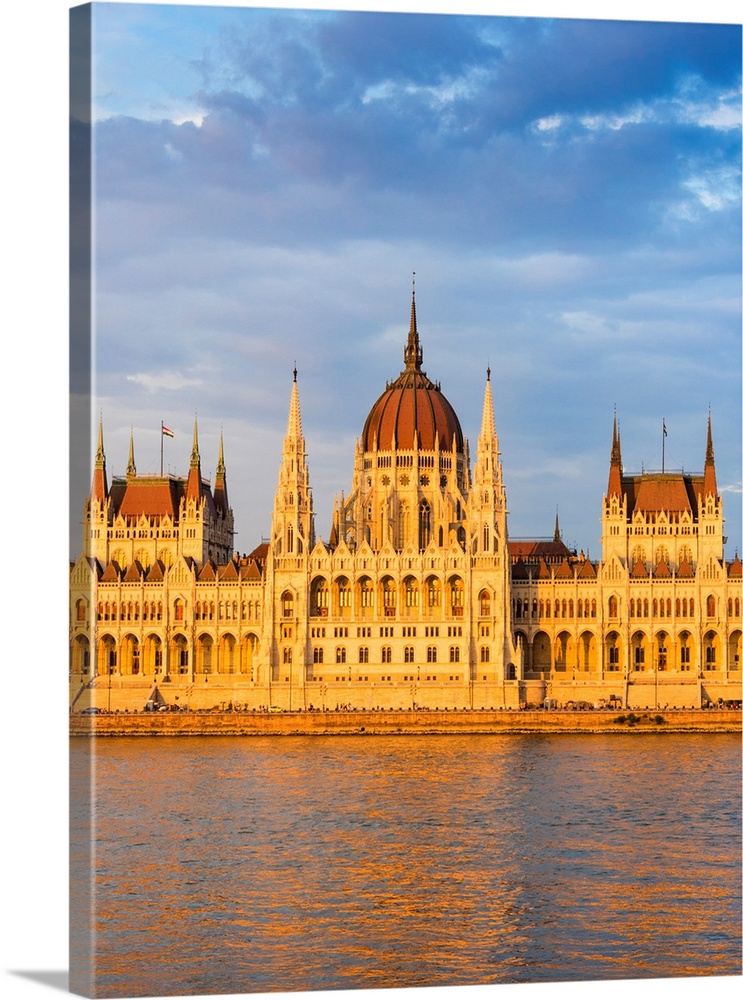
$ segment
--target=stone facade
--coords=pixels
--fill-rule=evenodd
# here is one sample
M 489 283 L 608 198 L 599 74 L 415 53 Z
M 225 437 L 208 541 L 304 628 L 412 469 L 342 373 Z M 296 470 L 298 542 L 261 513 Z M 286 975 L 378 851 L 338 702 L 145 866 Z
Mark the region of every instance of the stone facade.
M 317 540 L 295 370 L 269 540 L 247 556 L 235 556 L 222 442 L 214 487 L 203 478 L 196 426 L 188 478 L 137 475 L 132 442 L 126 477 L 107 482 L 102 428 L 83 528 L 83 553 L 71 572 L 71 705 L 137 710 L 153 699 L 192 708 L 226 705 L 292 709 L 516 708 L 544 702 L 606 704 L 634 707 L 697 706 L 741 697 L 741 562 L 724 560 L 722 503 L 716 482 L 710 420 L 704 473 L 624 473 L 615 418 L 607 491 L 602 505 L 602 559 L 595 563 L 564 546 L 557 523 L 553 540 L 508 541 L 505 493 L 488 371 L 474 464 L 454 410 L 423 370 L 414 299 L 403 369 L 371 409 L 356 448 L 351 489 L 336 501 L 328 543 Z

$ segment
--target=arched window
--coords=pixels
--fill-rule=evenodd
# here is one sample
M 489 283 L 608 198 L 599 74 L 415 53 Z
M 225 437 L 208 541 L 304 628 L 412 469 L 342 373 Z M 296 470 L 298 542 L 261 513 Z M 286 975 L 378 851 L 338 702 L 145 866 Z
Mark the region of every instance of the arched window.
M 399 522 L 398 545 L 399 549 L 404 549 L 408 543 L 410 536 L 410 512 L 408 504 L 404 502 L 400 504 L 399 515 Z
M 659 670 L 665 670 L 667 665 L 667 644 L 666 646 L 667 636 L 665 632 L 659 632 L 657 639 L 658 644 L 657 653 L 658 658 L 657 662 Z
M 374 590 L 372 582 L 369 577 L 365 577 L 360 581 L 361 607 L 372 607 L 374 603 Z
M 706 603 L 707 615 L 708 618 L 715 618 L 716 604 L 714 595 L 708 595 Z
M 385 615 L 390 616 L 394 615 L 396 607 L 396 590 L 394 580 L 390 577 L 385 577 L 382 582 L 382 590 L 383 604 L 385 611 Z
M 489 662 L 490 658 L 490 649 L 486 646 L 482 646 L 480 650 L 480 662 L 484 663 Z
M 480 617 L 489 617 L 491 612 L 491 593 L 487 590 L 481 591 L 479 596 L 480 606 Z
M 292 617 L 294 612 L 294 596 L 292 592 L 287 590 L 282 593 L 281 599 L 282 611 L 282 617 Z
M 327 617 L 329 605 L 329 591 L 327 582 L 323 577 L 319 577 L 312 581 L 311 590 L 311 614 L 316 616 Z
M 292 663 L 292 649 L 286 646 L 283 650 L 283 663 L 289 665 Z
M 359 664 L 365 664 L 369 662 L 369 648 L 365 646 L 361 646 L 359 650 Z
M 336 664 L 346 664 L 346 647 L 336 647 Z
M 404 663 L 414 663 L 414 646 L 406 646 L 404 649 Z
M 452 614 L 456 616 L 462 616 L 463 612 L 464 598 L 464 590 L 461 578 L 456 577 L 451 580 L 450 587 L 451 602 Z
M 351 589 L 349 581 L 344 577 L 339 579 L 337 583 L 338 591 L 338 599 L 339 609 L 347 608 L 351 606 Z
M 437 662 L 437 648 L 434 646 L 428 646 L 427 649 L 427 663 L 433 663 Z
M 608 611 L 609 617 L 614 618 L 618 617 L 618 602 L 617 597 L 612 595 L 609 599 L 608 604 Z
M 177 598 L 174 603 L 174 617 L 176 621 L 184 621 L 184 603 L 181 598 Z
M 460 662 L 460 648 L 457 646 L 452 646 L 449 650 L 449 661 L 456 663 Z
M 392 663 L 392 652 L 391 647 L 387 646 L 383 646 L 381 652 L 381 657 L 382 663 Z
M 313 662 L 316 664 L 322 664 L 324 661 L 324 651 L 322 647 L 313 647 Z
M 419 547 L 421 550 L 427 548 L 431 539 L 431 509 L 427 501 L 423 500 L 419 506 Z

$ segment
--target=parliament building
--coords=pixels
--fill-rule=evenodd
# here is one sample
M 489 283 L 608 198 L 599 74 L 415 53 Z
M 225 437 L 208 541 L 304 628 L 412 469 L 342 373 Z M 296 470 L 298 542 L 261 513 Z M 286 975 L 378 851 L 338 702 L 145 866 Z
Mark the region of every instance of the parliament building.
M 704 707 L 741 698 L 741 560 L 724 558 L 722 501 L 716 479 L 711 420 L 707 422 L 703 472 L 624 472 L 615 416 L 605 495 L 601 501 L 602 555 L 596 562 L 566 547 L 556 523 L 553 540 L 509 540 L 504 482 L 488 370 L 479 435 L 473 455 L 450 401 L 424 371 L 414 296 L 402 370 L 373 404 L 356 444 L 350 488 L 336 500 L 328 542 L 317 538 L 295 370 L 269 538 L 248 555 L 236 555 L 222 440 L 213 484 L 203 476 L 196 424 L 187 477 L 137 474 L 132 440 L 126 475 L 108 478 L 101 425 L 91 487 L 84 509 L 82 554 L 71 569 L 70 632 L 70 705 L 74 712 L 89 706 L 129 712 L 151 707 L 313 710 L 353 709 L 510 709 L 547 704 L 636 708 Z

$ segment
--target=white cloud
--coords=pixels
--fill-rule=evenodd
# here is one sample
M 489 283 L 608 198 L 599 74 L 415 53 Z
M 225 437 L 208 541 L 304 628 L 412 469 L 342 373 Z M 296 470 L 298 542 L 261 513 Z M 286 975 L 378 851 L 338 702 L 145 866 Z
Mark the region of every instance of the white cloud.
M 175 391 L 185 388 L 202 386 L 202 380 L 197 378 L 188 378 L 176 372 L 148 373 L 145 372 L 127 376 L 127 380 L 142 386 L 151 392 L 163 389 Z

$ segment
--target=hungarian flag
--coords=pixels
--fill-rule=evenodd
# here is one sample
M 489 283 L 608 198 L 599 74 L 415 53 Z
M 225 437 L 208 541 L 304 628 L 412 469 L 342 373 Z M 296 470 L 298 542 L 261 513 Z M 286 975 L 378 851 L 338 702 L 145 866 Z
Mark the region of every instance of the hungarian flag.
M 664 420 L 663 423 L 663 433 L 664 437 L 667 436 L 667 430 L 666 425 Z
M 170 437 L 174 437 L 174 432 L 163 424 L 161 425 L 162 429 L 162 435 Z

